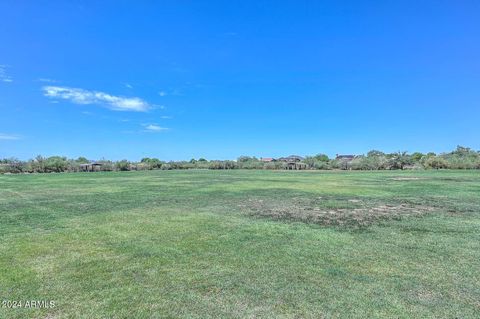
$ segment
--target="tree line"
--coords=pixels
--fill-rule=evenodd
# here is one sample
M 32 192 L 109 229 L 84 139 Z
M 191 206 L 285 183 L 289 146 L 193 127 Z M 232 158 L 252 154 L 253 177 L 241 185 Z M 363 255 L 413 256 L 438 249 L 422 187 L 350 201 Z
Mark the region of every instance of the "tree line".
M 480 169 L 480 152 L 467 147 L 459 146 L 454 151 L 446 153 L 436 154 L 432 152 L 426 154 L 418 152 L 410 154 L 406 152 L 385 153 L 377 150 L 373 150 L 363 155 L 356 156 L 352 158 L 330 158 L 324 154 L 304 157 L 301 161 L 306 169 L 315 170 L 392 170 L 415 169 Z M 261 169 L 280 170 L 288 168 L 288 163 L 281 161 L 263 161 L 255 157 L 247 156 L 241 156 L 236 161 L 228 160 L 208 160 L 203 158 L 186 161 L 165 161 L 155 158 L 143 158 L 138 163 L 126 160 L 112 161 L 103 159 L 95 162 L 97 171 L 161 170 L 188 169 Z M 49 157 L 37 156 L 36 158 L 24 161 L 13 158 L 0 159 L 0 173 L 44 173 L 77 172 L 86 171 L 85 165 L 93 162 L 84 157 L 80 157 L 76 159 L 70 159 L 60 156 L 53 156 Z

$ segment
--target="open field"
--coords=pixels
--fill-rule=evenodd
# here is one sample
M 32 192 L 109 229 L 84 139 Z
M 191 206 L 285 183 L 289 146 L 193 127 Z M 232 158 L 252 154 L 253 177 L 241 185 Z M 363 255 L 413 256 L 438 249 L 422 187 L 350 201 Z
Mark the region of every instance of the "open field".
M 164 171 L 24 175 L 0 175 L 0 296 L 2 300 L 54 300 L 56 307 L 49 309 L 0 309 L 0 318 L 368 318 L 478 318 L 480 313 L 480 171 L 362 172 L 317 172 L 255 171 L 232 171 Z

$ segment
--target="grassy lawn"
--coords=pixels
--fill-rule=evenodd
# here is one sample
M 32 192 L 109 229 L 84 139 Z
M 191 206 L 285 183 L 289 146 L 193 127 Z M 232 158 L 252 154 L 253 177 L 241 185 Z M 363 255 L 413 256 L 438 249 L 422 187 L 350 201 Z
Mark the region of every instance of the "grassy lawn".
M 149 171 L 138 172 L 19 175 L 0 175 L 0 296 L 2 300 L 54 300 L 56 307 L 49 309 L 16 309 L 0 308 L 0 318 L 329 318 L 478 318 L 480 314 L 480 171 L 360 172 L 206 171 Z

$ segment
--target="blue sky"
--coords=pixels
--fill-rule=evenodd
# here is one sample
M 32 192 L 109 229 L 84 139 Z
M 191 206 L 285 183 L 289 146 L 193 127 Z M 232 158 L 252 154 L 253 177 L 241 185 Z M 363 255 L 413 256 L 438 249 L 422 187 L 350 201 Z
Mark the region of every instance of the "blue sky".
M 458 144 L 480 149 L 480 1 L 254 1 L 0 1 L 0 157 L 30 158 L 39 154 L 78 157 L 138 160 L 146 156 L 169 160 L 205 157 L 211 159 L 233 159 L 241 155 L 264 157 L 300 154 L 366 153 L 369 149 L 448 152 Z

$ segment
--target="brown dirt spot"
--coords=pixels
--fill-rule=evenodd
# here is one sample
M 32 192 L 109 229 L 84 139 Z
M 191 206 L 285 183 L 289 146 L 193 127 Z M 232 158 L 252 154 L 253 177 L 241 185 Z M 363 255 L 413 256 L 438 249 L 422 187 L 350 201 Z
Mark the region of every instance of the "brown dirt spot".
M 383 220 L 398 219 L 409 216 L 418 216 L 426 214 L 434 210 L 434 207 L 401 203 L 399 204 L 392 204 L 374 203 L 370 207 L 366 201 L 354 199 L 348 199 L 344 200 L 346 206 L 354 204 L 357 207 L 342 207 L 340 201 L 340 207 L 335 208 L 322 206 L 318 198 L 311 200 L 303 198 L 285 199 L 280 200 L 249 198 L 244 204 L 238 205 L 242 211 L 250 215 L 270 218 L 280 220 L 298 221 L 326 225 L 334 225 L 358 227 L 368 226 L 372 224 Z

